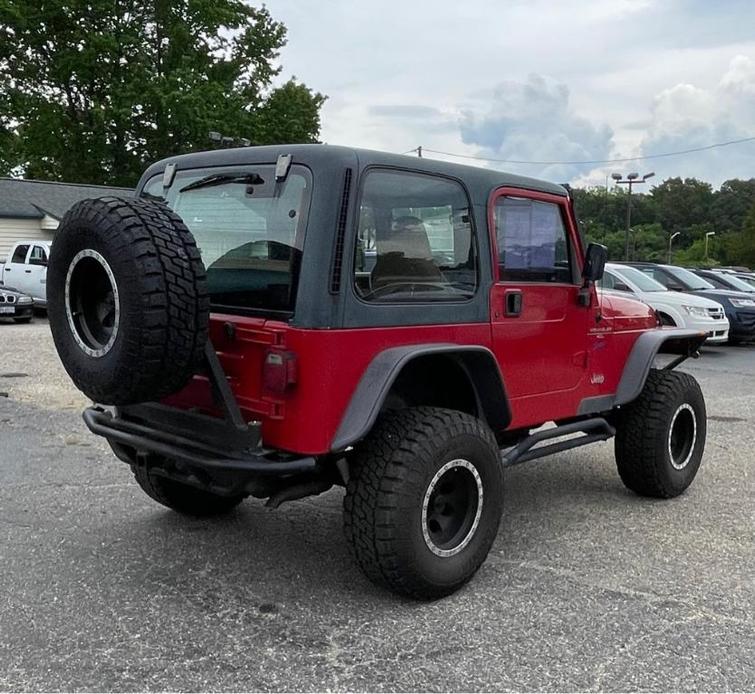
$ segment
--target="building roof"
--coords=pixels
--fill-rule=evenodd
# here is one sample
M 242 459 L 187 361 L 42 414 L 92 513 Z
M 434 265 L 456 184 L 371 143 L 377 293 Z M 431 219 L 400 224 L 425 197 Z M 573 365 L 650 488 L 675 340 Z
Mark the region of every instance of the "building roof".
M 15 218 L 42 219 L 46 214 L 59 220 L 71 206 L 83 199 L 113 195 L 132 195 L 134 190 L 127 188 L 112 187 L 93 185 L 85 185 L 55 182 L 8 178 L 0 177 L 0 218 Z

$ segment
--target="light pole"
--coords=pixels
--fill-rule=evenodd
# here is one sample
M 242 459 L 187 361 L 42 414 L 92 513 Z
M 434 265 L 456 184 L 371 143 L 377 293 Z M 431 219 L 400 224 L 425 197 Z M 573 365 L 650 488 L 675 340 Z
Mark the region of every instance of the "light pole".
M 705 235 L 705 259 L 707 262 L 708 258 L 708 252 L 709 240 L 710 236 L 714 236 L 716 232 L 707 232 Z
M 618 184 L 628 184 L 628 194 L 627 213 L 625 239 L 625 260 L 629 260 L 629 238 L 631 222 L 631 206 L 632 186 L 636 183 L 643 183 L 655 175 L 653 171 L 646 174 L 639 180 L 639 173 L 633 172 L 626 175 L 626 179 L 622 179 L 622 174 L 618 173 L 613 173 L 610 177 Z
M 668 255 L 667 260 L 668 264 L 672 264 L 672 245 L 673 239 L 680 235 L 681 232 L 676 232 L 671 234 L 669 238 L 668 249 Z

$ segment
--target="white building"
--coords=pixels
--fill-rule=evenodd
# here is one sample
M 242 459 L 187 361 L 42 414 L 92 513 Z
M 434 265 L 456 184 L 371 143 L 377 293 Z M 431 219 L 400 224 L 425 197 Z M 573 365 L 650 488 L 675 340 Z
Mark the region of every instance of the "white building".
M 52 240 L 61 218 L 72 205 L 83 199 L 112 195 L 125 196 L 134 194 L 132 189 L 7 178 L 0 177 L 0 264 L 6 261 L 8 253 L 15 242 L 22 240 Z

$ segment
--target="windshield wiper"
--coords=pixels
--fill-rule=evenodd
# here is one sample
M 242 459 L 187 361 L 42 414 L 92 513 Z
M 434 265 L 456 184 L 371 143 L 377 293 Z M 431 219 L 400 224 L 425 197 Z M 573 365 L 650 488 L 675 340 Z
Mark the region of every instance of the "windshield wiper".
M 246 173 L 244 174 L 212 174 L 191 183 L 178 190 L 181 193 L 207 187 L 222 185 L 228 183 L 241 183 L 257 185 L 264 184 L 264 180 L 257 173 Z

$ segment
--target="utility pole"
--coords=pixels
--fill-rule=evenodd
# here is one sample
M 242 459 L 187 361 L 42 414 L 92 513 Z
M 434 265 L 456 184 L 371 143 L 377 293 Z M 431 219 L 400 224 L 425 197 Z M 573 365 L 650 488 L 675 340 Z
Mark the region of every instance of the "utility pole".
M 422 158 L 422 147 L 421 145 L 417 147 L 417 154 L 419 158 Z
M 628 174 L 624 180 L 621 173 L 616 173 L 611 174 L 612 179 L 618 184 L 628 184 L 628 190 L 627 213 L 626 220 L 625 243 L 625 260 L 629 260 L 629 253 L 631 218 L 632 190 L 633 183 L 643 183 L 655 175 L 654 172 L 647 173 L 639 180 L 639 173 L 633 172 Z
M 672 245 L 673 239 L 680 235 L 681 232 L 676 232 L 671 234 L 669 238 L 667 260 L 668 264 L 672 264 Z

